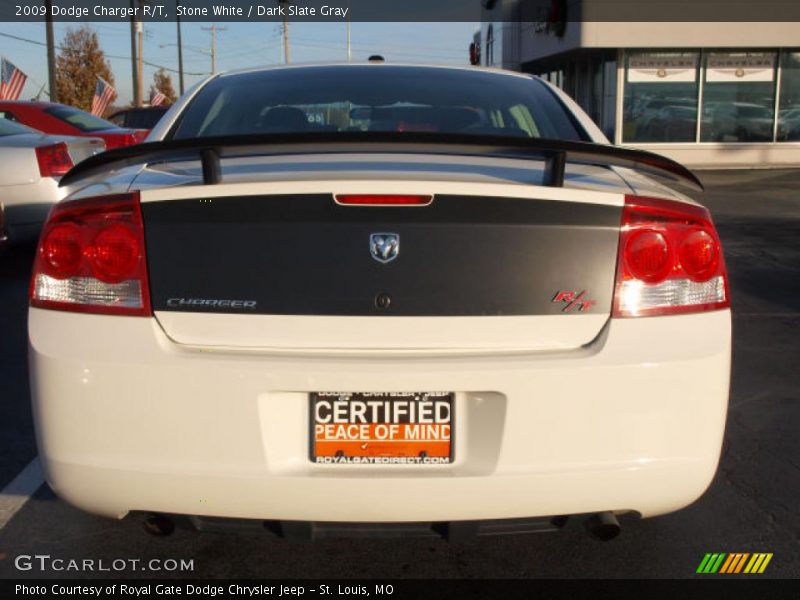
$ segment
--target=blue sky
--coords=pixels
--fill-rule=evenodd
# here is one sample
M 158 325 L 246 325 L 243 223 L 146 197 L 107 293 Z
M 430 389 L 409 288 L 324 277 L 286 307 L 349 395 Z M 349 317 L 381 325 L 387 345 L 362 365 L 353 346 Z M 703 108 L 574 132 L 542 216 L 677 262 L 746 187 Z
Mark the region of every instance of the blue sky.
M 381 54 L 390 62 L 426 62 L 450 64 L 468 64 L 468 47 L 478 23 L 376 23 L 354 22 L 351 27 L 353 61 L 365 61 L 370 54 Z M 217 34 L 217 70 L 221 71 L 282 62 L 282 41 L 279 23 L 219 23 L 228 29 Z M 342 23 L 290 23 L 291 57 L 292 63 L 346 61 L 346 25 Z M 0 36 L 0 53 L 30 76 L 21 98 L 28 99 L 36 95 L 47 82 L 46 53 L 44 47 Z M 213 23 L 182 23 L 185 72 L 198 74 L 186 76 L 186 88 L 210 72 L 210 33 L 201 29 Z M 177 70 L 176 23 L 145 23 L 145 60 Z M 102 48 L 109 55 L 130 56 L 130 25 L 126 22 L 89 23 L 99 34 Z M 118 105 L 129 103 L 132 93 L 130 58 L 109 58 L 119 94 Z M 42 42 L 46 41 L 44 23 L 20 23 L 0 22 L 0 32 Z M 57 44 L 61 41 L 70 24 L 55 23 Z M 145 89 L 149 88 L 156 67 L 145 66 Z M 178 76 L 172 72 L 174 86 L 178 90 Z

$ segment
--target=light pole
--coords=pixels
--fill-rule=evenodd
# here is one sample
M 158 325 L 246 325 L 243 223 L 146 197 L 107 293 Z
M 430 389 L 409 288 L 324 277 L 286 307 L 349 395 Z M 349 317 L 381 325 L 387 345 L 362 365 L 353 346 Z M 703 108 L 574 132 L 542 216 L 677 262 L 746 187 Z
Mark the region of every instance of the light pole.
M 132 76 L 133 102 L 134 106 L 141 106 L 141 91 L 139 85 L 139 77 L 137 72 L 138 68 L 137 53 L 136 32 L 137 22 L 135 16 L 135 0 L 130 0 L 131 15 L 130 20 L 131 32 L 130 30 L 131 44 L 131 60 Z
M 212 32 L 211 33 L 212 38 L 211 43 L 211 48 L 210 52 L 211 56 L 211 67 L 212 75 L 216 73 L 216 35 L 218 31 L 224 31 L 228 28 L 223 27 L 219 27 L 214 24 L 210 27 L 204 27 L 201 29 Z
M 283 15 L 283 33 L 284 55 L 284 60 L 285 64 L 289 64 L 290 62 L 289 28 L 288 14 L 285 7 L 289 5 L 291 0 L 277 0 L 278 4 L 284 6 Z
M 182 42 L 181 24 L 177 9 L 180 7 L 180 0 L 176 0 L 176 16 L 177 36 L 178 58 L 179 80 L 179 88 L 181 97 L 184 93 L 184 74 L 183 65 Z

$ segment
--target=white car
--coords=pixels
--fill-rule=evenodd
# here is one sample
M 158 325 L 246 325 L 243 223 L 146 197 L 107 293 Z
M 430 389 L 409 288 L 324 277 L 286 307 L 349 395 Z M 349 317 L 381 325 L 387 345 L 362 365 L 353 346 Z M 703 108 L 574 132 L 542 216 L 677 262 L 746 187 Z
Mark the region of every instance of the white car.
M 12 243 L 23 241 L 34 241 L 42 226 L 52 205 L 64 197 L 66 191 L 59 187 L 59 179 L 75 164 L 86 158 L 104 151 L 105 145 L 102 139 L 56 135 L 47 135 L 20 124 L 0 117 L 0 210 L 4 211 L 8 235 Z
M 539 78 L 493 70 L 377 64 L 263 68 L 214 76 L 198 85 L 165 115 L 146 143 L 88 159 L 61 180 L 71 195 L 53 211 L 41 238 L 32 279 L 29 320 L 31 381 L 40 455 L 51 487 L 65 500 L 91 513 L 117 518 L 139 511 L 165 527 L 173 517 L 246 519 L 284 533 L 323 536 L 353 526 L 442 532 L 449 537 L 547 528 L 579 515 L 600 538 L 619 532 L 618 514 L 652 517 L 685 507 L 702 495 L 715 475 L 723 437 L 730 379 L 731 329 L 728 282 L 719 238 L 706 209 L 656 180 L 660 177 L 700 185 L 686 168 L 655 154 L 613 147 L 571 99 Z M 325 115 L 323 124 L 307 120 L 310 113 Z

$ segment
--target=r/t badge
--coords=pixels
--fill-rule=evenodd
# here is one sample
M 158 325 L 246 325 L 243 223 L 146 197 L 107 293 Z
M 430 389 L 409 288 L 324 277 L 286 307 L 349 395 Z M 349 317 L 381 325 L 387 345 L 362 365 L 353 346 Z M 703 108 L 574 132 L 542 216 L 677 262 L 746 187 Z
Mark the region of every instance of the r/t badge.
M 573 311 L 582 312 L 587 312 L 593 308 L 597 302 L 588 298 L 588 292 L 584 290 L 579 293 L 574 291 L 558 291 L 552 299 L 552 303 L 560 303 L 565 304 L 561 312 L 569 312 Z

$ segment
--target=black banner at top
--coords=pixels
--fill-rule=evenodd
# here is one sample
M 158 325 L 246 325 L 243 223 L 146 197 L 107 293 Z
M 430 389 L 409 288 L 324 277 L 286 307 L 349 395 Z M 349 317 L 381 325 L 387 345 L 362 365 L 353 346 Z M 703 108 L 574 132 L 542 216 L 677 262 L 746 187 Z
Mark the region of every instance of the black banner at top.
M 800 1 L 796 0 L 1 0 L 0 5 L 0 21 L 41 21 L 47 16 L 58 22 L 109 22 L 134 19 L 149 22 L 187 21 L 218 22 L 277 22 L 286 19 L 296 22 L 452 22 L 504 21 L 547 22 L 553 19 L 575 22 L 650 22 L 654 21 L 687 22 L 775 22 L 800 21 Z

